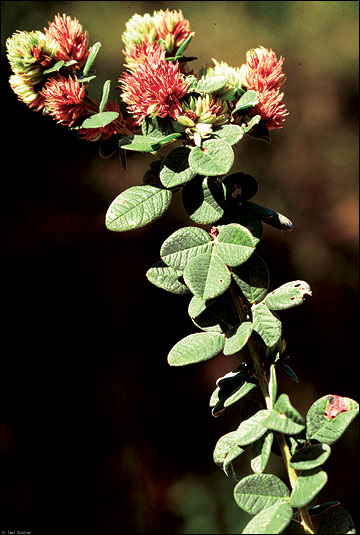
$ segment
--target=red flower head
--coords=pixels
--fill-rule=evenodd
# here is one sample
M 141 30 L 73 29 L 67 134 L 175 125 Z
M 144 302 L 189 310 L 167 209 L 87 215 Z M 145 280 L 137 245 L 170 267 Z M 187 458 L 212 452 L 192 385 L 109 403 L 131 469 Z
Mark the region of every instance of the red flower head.
M 143 42 L 139 45 L 131 44 L 127 45 L 126 50 L 122 51 L 126 58 L 126 67 L 130 70 L 136 70 L 139 64 L 143 64 L 146 60 L 150 53 L 159 48 L 157 42 Z M 162 56 L 165 57 L 165 52 Z
M 106 140 L 115 134 L 119 134 L 128 135 L 134 133 L 135 129 L 135 124 L 132 119 L 124 120 L 120 110 L 118 102 L 108 101 L 104 111 L 114 111 L 119 113 L 119 116 L 109 124 L 103 127 L 97 128 L 81 128 L 78 132 L 82 138 L 88 141 L 97 141 L 101 139 Z M 86 113 L 91 115 L 99 113 L 99 102 L 86 99 Z
M 129 107 L 129 111 L 135 116 L 137 125 L 140 125 L 146 116 L 154 116 L 165 117 L 168 115 L 174 119 L 183 112 L 179 100 L 185 95 L 188 85 L 183 79 L 179 71 L 178 64 L 166 61 L 165 56 L 165 51 L 161 48 L 154 48 L 149 54 L 143 64 L 139 64 L 135 72 L 131 73 L 124 73 L 119 79 L 120 85 L 123 90 L 121 97 L 123 101 L 127 103 Z
M 275 53 L 262 47 L 248 51 L 246 56 L 247 62 L 242 70 L 243 78 L 243 84 L 250 90 L 256 90 L 259 102 L 252 110 L 251 115 L 260 115 L 266 126 L 269 130 L 278 128 L 282 128 L 285 118 L 288 114 L 285 105 L 281 102 L 284 94 L 280 92 L 280 87 L 285 81 L 285 75 L 282 70 L 283 58 L 277 59 Z
M 80 85 L 79 81 L 75 78 L 70 77 L 66 78 L 58 74 L 48 81 L 40 94 L 45 98 L 45 111 L 54 117 L 60 123 L 66 125 L 71 126 L 80 118 L 86 114 L 85 103 L 85 90 L 83 84 Z
M 56 41 L 58 43 L 59 47 L 55 55 L 56 61 L 63 60 L 66 62 L 72 60 L 77 60 L 79 67 L 85 62 L 89 53 L 87 49 L 88 43 L 88 34 L 86 30 L 83 34 L 82 26 L 76 18 L 72 19 L 64 14 L 61 18 L 59 13 L 51 24 L 49 21 L 49 29 L 44 29 L 46 34 Z

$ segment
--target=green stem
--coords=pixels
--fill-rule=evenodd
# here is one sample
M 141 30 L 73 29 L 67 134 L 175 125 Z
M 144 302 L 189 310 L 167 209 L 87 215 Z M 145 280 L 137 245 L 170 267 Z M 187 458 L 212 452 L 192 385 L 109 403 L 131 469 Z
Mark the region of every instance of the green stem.
M 272 406 L 269 391 L 268 381 L 256 345 L 253 340 L 249 339 L 247 346 L 253 363 L 260 388 L 264 397 L 267 410 L 272 410 Z M 298 475 L 295 469 L 290 466 L 291 453 L 288 445 L 286 442 L 284 434 L 275 431 L 275 436 L 282 454 L 283 459 L 292 489 L 295 487 L 298 479 Z M 308 511 L 307 507 L 299 508 L 301 519 L 301 524 L 306 534 L 313 534 L 315 533 L 311 518 Z M 241 300 L 232 282 L 230 288 L 235 306 L 240 320 L 244 321 L 246 315 Z

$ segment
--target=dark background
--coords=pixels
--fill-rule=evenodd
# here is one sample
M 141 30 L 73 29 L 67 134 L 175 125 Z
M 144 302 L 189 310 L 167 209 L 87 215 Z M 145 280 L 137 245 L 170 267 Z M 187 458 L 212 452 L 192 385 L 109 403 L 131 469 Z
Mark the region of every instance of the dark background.
M 32 111 L 18 101 L 8 85 L 9 69 L 5 54 L 5 40 L 17 30 L 42 30 L 58 11 L 78 18 L 90 36 L 90 45 L 100 40 L 103 46 L 96 62 L 98 78 L 91 86 L 92 96 L 99 98 L 104 81 L 111 78 L 115 87 L 123 62 L 121 35 L 127 21 L 135 12 L 142 14 L 158 9 L 182 9 L 196 35 L 187 51 L 200 59 L 193 63 L 195 70 L 215 58 L 240 67 L 249 48 L 262 45 L 285 57 L 285 102 L 290 113 L 284 129 L 273 132 L 271 145 L 245 137 L 238 146 L 234 169 L 254 174 L 261 186 L 255 201 L 281 212 L 294 222 L 294 232 L 286 233 L 267 227 L 259 251 L 270 268 L 271 289 L 290 280 L 303 279 L 310 283 L 314 295 L 301 306 L 280 314 L 292 365 L 301 380 L 298 385 L 281 376 L 279 390 L 289 393 L 293 403 L 304 415 L 315 399 L 330 393 L 357 399 L 358 185 L 358 2 L 20 2 L 2 2 L 2 174 L 5 265 L 2 288 L 3 294 L 2 383 L 3 507 L 1 528 L 53 534 L 190 533 L 238 533 L 246 519 L 232 499 L 233 484 L 212 462 L 212 452 L 217 439 L 240 424 L 237 404 L 218 420 L 211 417 L 208 402 L 217 378 L 236 366 L 237 357 L 221 357 L 192 367 L 170 368 L 165 360 L 169 350 L 180 338 L 197 330 L 186 314 L 189 297 L 178 297 L 155 288 L 145 279 L 145 271 L 158 259 L 160 245 L 177 227 L 191 224 L 176 196 L 168 212 L 157 223 L 122 235 L 105 230 L 104 217 L 110 202 L 127 187 L 140 183 L 152 157 L 129 154 L 128 170 L 123 173 L 117 160 L 100 160 L 95 144 L 84 142 L 50 119 Z M 356 497 L 358 428 L 355 422 L 337 442 L 325 467 L 330 480 L 318 498 L 321 502 L 339 499 L 358 521 L 358 502 Z M 249 460 L 244 453 L 238 465 L 242 475 L 249 473 Z M 275 459 L 270 467 L 283 477 L 281 462 Z

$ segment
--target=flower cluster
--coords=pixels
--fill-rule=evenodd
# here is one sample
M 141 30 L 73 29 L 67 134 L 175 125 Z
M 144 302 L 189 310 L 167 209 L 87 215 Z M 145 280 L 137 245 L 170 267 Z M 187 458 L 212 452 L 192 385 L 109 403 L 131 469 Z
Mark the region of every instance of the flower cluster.
M 280 89 L 285 80 L 282 57 L 278 61 L 274 52 L 261 47 L 250 50 L 246 55 L 246 63 L 238 67 L 231 67 L 226 63 L 213 59 L 213 65 L 196 73 L 188 69 L 186 63 L 194 58 L 186 58 L 183 53 L 194 35 L 181 10 L 171 11 L 167 9 L 141 15 L 135 14 L 127 23 L 122 38 L 124 44 L 125 70 L 119 77 L 120 98 L 127 107 L 121 112 L 119 102 L 108 100 L 109 89 L 104 87 L 102 99 L 92 99 L 88 93 L 88 87 L 94 76 L 90 69 L 100 47 L 100 42 L 89 49 L 88 35 L 76 18 L 58 14 L 44 31 L 19 31 L 7 40 L 7 56 L 13 73 L 10 77 L 10 85 L 17 97 L 35 111 L 41 110 L 59 123 L 77 131 L 82 138 L 90 141 L 106 140 L 113 136 L 130 136 L 138 132 L 145 120 L 158 118 L 165 121 L 178 140 L 188 144 L 201 146 L 202 141 L 212 136 L 215 129 L 227 124 L 238 125 L 251 135 L 259 122 L 263 125 L 262 132 L 283 127 L 287 112 Z M 247 99 L 244 106 L 244 95 L 251 90 L 252 100 Z M 97 119 L 89 122 L 85 120 L 92 117 Z

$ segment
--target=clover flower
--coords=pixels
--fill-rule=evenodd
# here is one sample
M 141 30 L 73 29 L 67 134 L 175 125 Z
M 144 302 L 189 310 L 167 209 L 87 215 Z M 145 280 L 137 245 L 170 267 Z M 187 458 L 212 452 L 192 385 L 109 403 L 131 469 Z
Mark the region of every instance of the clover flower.
M 39 31 L 25 32 L 27 31 L 18 31 L 10 38 L 6 40 L 7 55 L 11 68 L 14 74 L 22 77 L 23 81 L 30 86 L 34 86 L 40 82 L 43 77 L 43 73 L 51 64 L 58 48 L 57 43 L 48 36 Z
M 45 99 L 44 105 L 46 113 L 52 115 L 57 122 L 66 125 L 71 126 L 86 114 L 85 103 L 85 90 L 84 85 L 79 83 L 77 79 L 70 76 L 66 78 L 59 74 L 57 74 L 48 81 L 43 89 L 40 93 Z
M 168 115 L 175 119 L 182 111 L 180 99 L 185 95 L 188 85 L 183 79 L 179 71 L 178 63 L 166 62 L 165 55 L 163 48 L 154 48 L 147 57 L 144 63 L 139 65 L 137 69 L 132 73 L 125 73 L 119 78 L 120 86 L 123 90 L 121 97 L 124 102 L 129 105 L 129 112 L 136 118 L 136 122 L 139 126 L 146 116 L 153 116 L 165 117 Z
M 135 133 L 135 122 L 131 119 L 124 119 L 119 107 L 119 103 L 117 102 L 108 101 L 104 111 L 110 111 L 119 112 L 119 117 L 104 127 L 94 128 L 79 128 L 78 133 L 84 140 L 91 141 L 97 141 L 101 139 L 106 140 L 116 134 L 129 135 Z M 99 102 L 86 98 L 85 102 L 87 114 L 94 114 L 99 113 Z
M 142 15 L 135 14 L 126 24 L 126 29 L 122 35 L 122 39 L 126 47 L 125 56 L 129 52 L 133 53 L 133 47 L 139 47 L 145 44 L 161 41 L 166 52 L 170 54 L 175 54 L 179 48 L 191 34 L 189 21 L 183 17 L 182 10 L 176 11 L 171 11 L 165 10 L 154 11 L 152 16 L 149 14 Z
M 17 95 L 19 100 L 23 102 L 31 108 L 34 108 L 34 111 L 39 111 L 43 108 L 44 104 L 44 97 L 38 93 L 34 91 L 33 86 L 26 82 L 23 76 L 19 75 L 12 75 L 9 79 L 9 83 L 12 90 Z
M 283 60 L 282 56 L 278 61 L 274 51 L 260 47 L 249 51 L 246 53 L 247 64 L 240 69 L 243 75 L 243 83 L 247 89 L 256 91 L 258 96 L 259 103 L 252 109 L 251 115 L 260 115 L 266 127 L 270 130 L 278 128 L 282 128 L 285 118 L 288 114 L 285 105 L 282 103 L 283 93 L 280 93 L 280 87 L 285 81 L 285 75 L 282 70 Z
M 78 63 L 77 68 L 79 68 L 86 60 L 89 53 L 88 46 L 88 31 L 83 32 L 82 26 L 76 18 L 72 19 L 64 14 L 61 18 L 59 14 L 54 17 L 54 20 L 51 24 L 49 21 L 49 29 L 44 28 L 45 34 L 55 40 L 58 46 L 55 56 L 56 61 L 62 60 L 66 62 L 74 59 Z
M 128 45 L 124 51 L 123 49 L 123 53 L 126 57 L 126 68 L 130 70 L 135 71 L 139 64 L 143 64 L 146 60 L 149 55 L 156 49 L 162 50 L 162 52 L 157 53 L 165 59 L 165 50 L 158 45 L 156 41 L 154 42 L 142 42 L 139 46 L 132 44 Z

